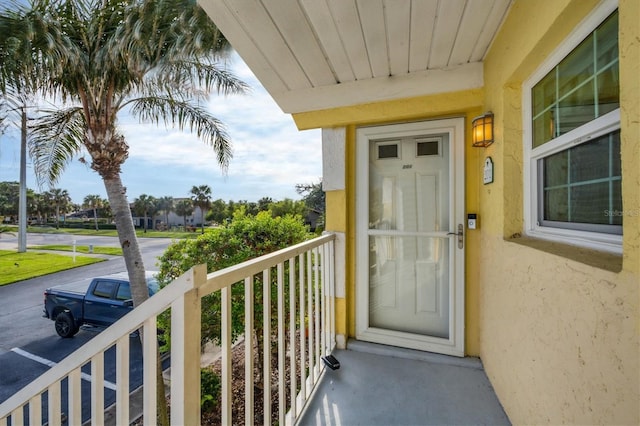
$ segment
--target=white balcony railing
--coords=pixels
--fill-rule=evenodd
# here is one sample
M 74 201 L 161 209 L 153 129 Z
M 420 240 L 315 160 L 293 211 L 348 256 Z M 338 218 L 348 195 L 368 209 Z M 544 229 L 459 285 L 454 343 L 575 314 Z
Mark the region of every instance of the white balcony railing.
M 232 287 L 244 283 L 245 389 L 245 424 L 254 424 L 254 344 L 254 278 L 263 282 L 263 340 L 270 343 L 276 335 L 277 348 L 262 351 L 263 377 L 257 378 L 263 382 L 264 423 L 271 423 L 271 397 L 278 395 L 277 419 L 279 424 L 294 424 L 323 371 L 321 357 L 331 351 L 335 345 L 334 264 L 334 235 L 327 234 L 312 240 L 207 275 L 204 264 L 193 268 L 8 399 L 0 405 L 0 426 L 30 424 L 61 425 L 64 412 L 69 425 L 82 424 L 82 400 L 90 399 L 91 423 L 98 426 L 104 424 L 105 352 L 115 347 L 115 384 L 116 424 L 128 424 L 130 419 L 130 333 L 141 328 L 144 336 L 157 336 L 157 316 L 171 308 L 171 367 L 170 371 L 171 423 L 177 425 L 194 425 L 200 423 L 200 379 L 201 329 L 193 325 L 201 323 L 201 297 L 220 291 L 221 301 L 222 396 L 221 413 L 222 424 L 232 424 L 232 306 Z M 156 423 L 157 356 L 158 344 L 156 338 L 144 338 L 142 343 L 143 373 L 143 417 L 145 425 Z M 85 390 L 81 384 L 88 366 L 91 385 Z M 272 370 L 272 354 L 277 357 L 277 372 Z M 272 389 L 270 378 L 277 375 L 277 388 Z M 277 317 L 273 331 L 270 319 Z M 273 289 L 277 300 L 270 300 Z

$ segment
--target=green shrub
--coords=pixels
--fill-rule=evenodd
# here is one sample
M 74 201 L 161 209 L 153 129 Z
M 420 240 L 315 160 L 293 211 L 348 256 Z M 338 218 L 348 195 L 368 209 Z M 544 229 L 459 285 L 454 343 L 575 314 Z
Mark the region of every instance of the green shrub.
M 217 403 L 221 389 L 221 382 L 219 376 L 214 371 L 209 368 L 203 368 L 201 371 L 201 409 L 203 412 L 213 410 L 216 408 Z
M 273 217 L 269 212 L 263 211 L 254 216 L 237 213 L 232 221 L 225 227 L 212 229 L 194 239 L 185 239 L 174 242 L 166 249 L 159 262 L 159 279 L 161 283 L 169 283 L 195 265 L 206 264 L 208 272 L 217 271 L 304 241 L 311 236 L 300 216 Z M 219 316 L 221 309 L 220 291 L 202 298 L 202 336 L 203 344 L 209 341 L 218 343 L 221 337 Z M 244 332 L 244 284 L 239 284 L 232 287 L 232 339 Z M 261 325 L 262 299 L 261 277 L 257 276 L 255 282 L 255 323 L 257 328 Z M 169 325 L 162 320 L 161 328 L 166 330 Z M 275 284 L 272 288 L 275 300 Z

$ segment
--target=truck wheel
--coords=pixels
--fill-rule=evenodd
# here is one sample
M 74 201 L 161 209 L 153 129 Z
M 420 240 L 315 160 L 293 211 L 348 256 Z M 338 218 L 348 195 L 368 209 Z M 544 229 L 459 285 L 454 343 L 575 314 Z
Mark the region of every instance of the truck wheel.
M 77 333 L 79 329 L 76 325 L 72 315 L 68 312 L 62 312 L 58 314 L 55 320 L 55 329 L 57 333 L 60 337 L 67 338 L 73 337 Z

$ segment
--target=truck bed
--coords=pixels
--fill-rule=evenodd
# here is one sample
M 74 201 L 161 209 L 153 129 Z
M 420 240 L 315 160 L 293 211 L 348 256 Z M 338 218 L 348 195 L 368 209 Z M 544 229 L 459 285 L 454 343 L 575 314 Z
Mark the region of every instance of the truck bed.
M 88 278 L 78 281 L 54 286 L 48 289 L 48 293 L 52 294 L 67 293 L 74 294 L 84 297 L 89 286 L 91 284 L 92 278 Z

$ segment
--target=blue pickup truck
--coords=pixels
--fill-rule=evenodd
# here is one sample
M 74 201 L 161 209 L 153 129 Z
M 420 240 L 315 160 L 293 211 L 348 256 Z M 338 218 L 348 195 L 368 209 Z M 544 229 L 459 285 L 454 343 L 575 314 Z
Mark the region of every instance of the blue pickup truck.
M 86 279 L 76 282 L 57 286 L 46 289 L 44 293 L 44 317 L 55 321 L 55 329 L 59 336 L 66 338 L 73 337 L 82 325 L 107 326 L 115 322 L 127 313 L 133 309 L 133 304 L 127 272 Z M 149 271 L 145 273 L 150 297 L 160 289 L 155 276 L 156 272 Z

